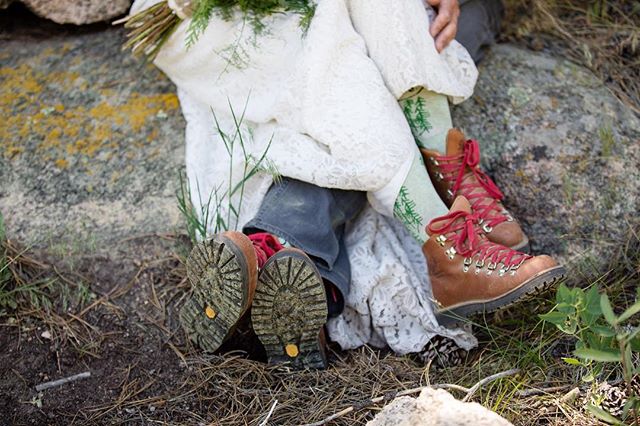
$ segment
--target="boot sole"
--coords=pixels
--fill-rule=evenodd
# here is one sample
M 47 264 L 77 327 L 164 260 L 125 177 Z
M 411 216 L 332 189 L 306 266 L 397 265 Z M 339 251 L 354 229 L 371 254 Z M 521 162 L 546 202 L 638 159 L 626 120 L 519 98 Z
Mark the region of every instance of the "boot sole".
M 560 265 L 542 272 L 505 295 L 495 299 L 487 301 L 473 301 L 444 309 L 436 312 L 436 318 L 439 324 L 446 327 L 452 327 L 466 322 L 470 316 L 480 313 L 486 314 L 507 308 L 517 303 L 523 302 L 556 286 L 566 275 L 566 269 Z
M 187 276 L 192 288 L 192 296 L 181 309 L 180 320 L 190 339 L 206 352 L 215 352 L 232 332 L 235 326 L 247 308 L 249 296 L 248 283 L 248 266 L 241 249 L 225 237 L 221 237 L 197 244 L 192 251 L 187 261 Z
M 327 364 L 324 345 L 318 335 L 327 321 L 328 310 L 324 285 L 317 269 L 313 263 L 303 252 L 293 249 L 285 249 L 272 256 L 263 267 L 258 279 L 258 284 L 252 306 L 251 318 L 254 331 L 265 348 L 269 364 L 286 364 L 296 369 L 312 368 L 317 369 L 326 368 Z

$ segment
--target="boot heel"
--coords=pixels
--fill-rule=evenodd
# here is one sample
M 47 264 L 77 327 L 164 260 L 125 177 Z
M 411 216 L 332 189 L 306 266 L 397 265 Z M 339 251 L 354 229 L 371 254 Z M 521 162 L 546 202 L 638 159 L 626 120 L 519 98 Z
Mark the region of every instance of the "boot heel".
M 251 274 L 249 263 L 253 263 L 255 269 L 255 262 L 247 258 L 241 247 L 242 241 L 235 241 L 246 237 L 237 233 L 233 235 L 218 235 L 211 239 L 198 244 L 193 249 L 187 261 L 187 276 L 192 288 L 192 296 L 180 310 L 180 320 L 190 339 L 206 352 L 215 352 L 232 333 L 237 323 L 250 306 L 252 289 L 250 283 Z
M 314 264 L 303 252 L 293 249 L 285 249 L 272 256 L 263 267 L 258 279 L 258 285 L 252 307 L 251 317 L 254 330 L 265 348 L 270 364 L 288 364 L 297 369 L 310 368 L 321 369 L 327 366 L 322 330 L 327 320 L 328 311 L 324 284 Z

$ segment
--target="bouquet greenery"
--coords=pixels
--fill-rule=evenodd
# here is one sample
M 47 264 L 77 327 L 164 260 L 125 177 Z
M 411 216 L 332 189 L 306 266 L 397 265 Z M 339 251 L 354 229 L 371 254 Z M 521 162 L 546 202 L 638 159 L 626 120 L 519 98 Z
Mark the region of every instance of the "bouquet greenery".
M 134 15 L 130 15 L 113 24 L 123 24 L 129 31 L 127 35 L 129 39 L 125 44 L 124 48 L 129 48 L 135 53 L 143 53 L 152 60 L 157 54 L 164 43 L 183 20 L 190 19 L 186 43 L 188 48 L 194 44 L 207 27 L 211 19 L 215 15 L 229 21 L 239 14 L 250 23 L 257 34 L 264 29 L 263 19 L 267 16 L 277 13 L 294 13 L 300 15 L 300 24 L 303 29 L 307 29 L 315 11 L 315 2 L 308 0 L 173 0 L 174 4 L 181 3 L 181 16 L 172 8 L 167 0 L 164 0 Z

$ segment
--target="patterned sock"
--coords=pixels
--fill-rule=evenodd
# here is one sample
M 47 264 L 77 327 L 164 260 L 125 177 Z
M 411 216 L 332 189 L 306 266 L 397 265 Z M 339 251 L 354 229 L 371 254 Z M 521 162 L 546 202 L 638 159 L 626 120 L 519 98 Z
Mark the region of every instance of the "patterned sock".
M 428 239 L 426 232 L 426 225 L 434 218 L 447 214 L 448 209 L 435 190 L 428 174 L 421 155 L 418 151 L 414 158 L 412 165 L 405 181 L 401 187 L 400 192 L 394 204 L 394 216 L 401 221 L 418 242 L 422 244 Z
M 453 127 L 451 115 L 447 97 L 437 93 L 429 91 L 422 87 L 418 87 L 406 92 L 399 101 L 417 144 L 423 148 L 444 152 L 445 148 L 447 132 Z
M 406 179 L 401 188 L 394 206 L 394 216 L 402 222 L 418 242 L 423 243 L 427 240 L 426 226 L 432 219 L 446 214 L 448 210 L 435 190 L 422 159 L 421 155 L 417 152 Z M 420 87 L 407 92 L 399 101 L 418 146 L 441 152 L 445 151 L 447 133 L 452 127 L 452 121 L 447 97 Z

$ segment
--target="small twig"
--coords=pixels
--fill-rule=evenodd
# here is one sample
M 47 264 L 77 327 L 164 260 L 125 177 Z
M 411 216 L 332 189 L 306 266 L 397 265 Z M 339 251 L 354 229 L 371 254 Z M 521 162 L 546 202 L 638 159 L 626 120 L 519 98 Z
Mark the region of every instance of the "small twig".
M 277 404 L 278 404 L 278 400 L 275 400 L 270 409 L 265 419 L 261 422 L 259 426 L 266 426 L 274 411 Z
M 506 371 L 489 376 L 483 379 L 477 383 L 472 387 L 470 389 L 466 396 L 462 400 L 462 402 L 466 402 L 483 386 L 488 383 L 496 380 L 502 378 L 518 374 L 521 369 L 512 369 Z
M 77 380 L 90 377 L 91 373 L 89 371 L 81 373 L 61 379 L 56 380 L 47 382 L 40 384 L 35 387 L 36 391 L 40 392 L 40 391 L 51 388 L 60 386 Z
M 559 386 L 556 386 L 544 388 L 534 388 L 522 390 L 519 391 L 515 394 L 519 397 L 526 397 L 562 391 L 570 387 L 572 385 L 563 385 Z
M 465 402 L 472 397 L 475 392 L 483 386 L 488 383 L 504 377 L 511 376 L 519 373 L 520 369 L 513 369 L 489 376 L 481 380 L 469 389 L 465 387 L 453 384 L 437 384 L 410 389 L 398 392 L 391 392 L 383 396 L 364 401 L 346 408 L 318 422 L 302 425 L 305 426 L 321 426 L 350 413 L 358 409 L 359 410 L 384 401 L 389 401 L 397 397 L 419 393 L 428 388 L 437 389 L 449 389 L 458 390 L 466 393 L 465 398 L 461 401 Z

